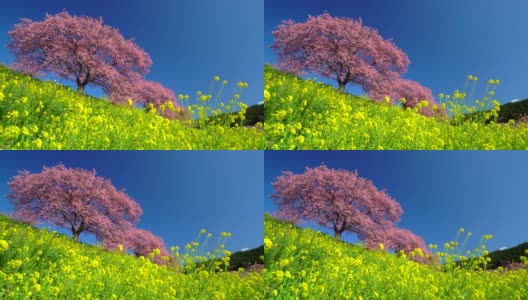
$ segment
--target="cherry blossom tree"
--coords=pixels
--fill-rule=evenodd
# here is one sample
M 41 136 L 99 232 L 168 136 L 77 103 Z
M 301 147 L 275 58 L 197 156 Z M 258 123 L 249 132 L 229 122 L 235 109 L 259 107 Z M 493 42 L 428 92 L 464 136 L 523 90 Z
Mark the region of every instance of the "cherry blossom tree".
M 41 173 L 31 173 L 27 171 L 21 171 L 9 182 L 10 192 L 7 197 L 15 209 L 13 215 L 16 219 L 28 222 L 37 222 L 42 221 L 51 223 L 57 226 L 70 229 L 74 240 L 78 241 L 80 234 L 86 232 L 94 234 L 98 240 L 123 240 L 138 221 L 142 211 L 139 205 L 123 191 L 117 190 L 112 184 L 110 180 L 97 176 L 95 171 L 89 171 L 82 169 L 68 168 L 60 164 L 53 167 L 44 167 Z
M 15 57 L 15 68 L 29 74 L 34 74 L 40 71 L 52 73 L 63 79 L 76 81 L 78 93 L 83 93 L 86 86 L 92 84 L 102 87 L 107 94 L 111 94 L 111 87 L 122 84 L 124 82 L 137 80 L 147 73 L 152 63 L 149 55 L 131 40 L 126 40 L 117 29 L 103 24 L 102 18 L 98 19 L 74 16 L 65 11 L 55 15 L 47 15 L 44 21 L 36 22 L 29 19 L 21 19 L 21 23 L 15 25 L 9 33 L 12 40 L 8 46 Z
M 278 67 L 288 72 L 299 74 L 303 72 L 313 72 L 337 81 L 339 90 L 343 91 L 348 83 L 354 83 L 360 86 L 367 92 L 373 89 L 379 89 L 378 85 L 384 81 L 391 81 L 400 78 L 401 74 L 405 73 L 410 62 L 406 54 L 391 41 L 383 39 L 376 30 L 363 25 L 362 20 L 333 17 L 326 13 L 316 17 L 310 16 L 305 23 L 297 23 L 291 20 L 283 21 L 273 33 L 274 41 L 272 48 L 278 57 Z
M 162 238 L 156 236 L 148 230 L 136 228 L 132 228 L 123 233 L 125 234 L 115 239 L 115 237 L 104 239 L 101 243 L 105 249 L 114 250 L 119 249 L 120 245 L 123 251 L 131 251 L 136 257 L 142 256 L 147 257 L 157 249 L 159 249 L 159 254 L 154 256 L 153 261 L 159 264 L 166 264 L 170 259 L 174 260 L 175 258 L 171 256 L 170 252 L 168 251 Z M 162 259 L 163 256 L 167 257 L 167 261 Z
M 435 111 L 441 111 L 430 89 L 427 88 L 415 81 L 403 79 L 393 81 L 378 85 L 377 88 L 369 91 L 368 95 L 370 99 L 376 102 L 382 102 L 388 95 L 392 102 L 399 101 L 403 98 L 406 100 L 402 103 L 403 108 L 415 108 L 420 102 L 425 101 L 428 103 L 420 106 L 419 112 L 424 115 L 428 116 L 432 116 Z
M 309 221 L 334 230 L 335 238 L 340 239 L 343 231 L 349 231 L 355 233 L 361 238 L 385 232 L 393 228 L 395 223 L 398 222 L 403 212 L 399 204 L 385 192 L 377 189 L 372 182 L 366 179 L 359 177 L 357 171 L 352 171 L 337 169 L 330 169 L 324 165 L 314 168 L 307 167 L 304 174 L 296 174 L 286 171 L 272 183 L 275 193 L 271 196 L 278 207 L 277 216 L 291 222 Z
M 428 253 L 427 248 L 423 239 L 415 234 L 411 231 L 406 229 L 398 228 L 394 228 L 388 235 L 388 239 L 387 243 L 388 247 L 392 249 L 397 252 L 402 250 L 406 253 L 408 253 L 415 249 L 420 248 L 424 253 Z
M 367 232 L 361 237 L 366 247 L 370 249 L 379 249 L 382 244 L 384 251 L 392 250 L 397 253 L 404 252 L 408 258 L 416 262 L 423 263 L 430 263 L 434 261 L 434 257 L 428 248 L 427 248 L 423 239 L 409 230 L 395 227 L 384 229 L 376 228 L 375 230 Z
M 163 241 L 161 238 L 156 236 L 149 231 L 142 229 L 134 228 L 128 232 L 126 247 L 130 250 L 137 256 L 143 256 L 147 257 L 154 249 L 160 249 L 162 255 L 168 256 L 169 254 Z
M 172 119 L 185 120 L 190 119 L 190 113 L 178 103 L 175 93 L 171 90 L 159 83 L 145 80 L 139 80 L 126 84 L 121 84 L 112 88 L 112 92 L 110 95 L 110 99 L 115 103 L 127 103 L 130 99 L 135 103 L 139 103 L 148 111 L 155 108 L 159 114 L 167 118 Z

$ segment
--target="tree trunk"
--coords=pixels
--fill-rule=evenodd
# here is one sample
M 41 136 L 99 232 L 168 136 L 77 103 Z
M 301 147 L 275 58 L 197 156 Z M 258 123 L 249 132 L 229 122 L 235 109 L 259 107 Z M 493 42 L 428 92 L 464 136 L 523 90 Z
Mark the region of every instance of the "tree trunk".
M 79 227 L 77 228 L 76 229 L 72 223 L 71 227 L 72 235 L 74 241 L 78 242 L 79 240 L 80 233 L 82 233 L 84 229 L 84 221 L 81 221 L 81 223 Z
M 344 92 L 344 90 L 346 85 L 347 84 L 343 82 L 339 82 L 339 90 L 340 92 Z
M 84 89 L 85 85 L 81 84 L 78 84 L 77 91 L 79 94 L 84 94 Z
M 75 231 L 72 232 L 73 239 L 76 243 L 77 241 L 78 243 L 79 239 L 80 232 L 73 232 Z
M 334 227 L 335 239 L 340 240 L 341 240 L 341 236 L 344 231 L 345 226 L 344 225 L 340 227 L 336 226 L 338 225 L 334 223 Z
M 340 78 L 338 73 L 337 75 L 338 79 L 339 92 L 344 92 L 346 84 L 351 81 L 351 73 L 348 71 L 344 79 L 341 80 L 341 76 Z

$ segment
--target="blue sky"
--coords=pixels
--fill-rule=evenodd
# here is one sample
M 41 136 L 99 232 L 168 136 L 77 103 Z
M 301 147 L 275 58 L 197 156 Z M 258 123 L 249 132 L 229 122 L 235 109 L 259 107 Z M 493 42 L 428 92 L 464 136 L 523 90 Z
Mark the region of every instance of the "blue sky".
M 480 78 L 475 95 L 480 98 L 484 95 L 487 79 L 500 79 L 501 83 L 496 92 L 497 100 L 502 103 L 517 99 L 528 99 L 525 70 L 528 69 L 528 28 L 525 24 L 528 2 L 521 0 L 496 1 L 490 0 L 470 0 L 460 1 L 454 0 L 436 1 L 402 0 L 397 1 L 385 0 L 360 1 L 356 0 L 327 1 L 323 0 L 265 0 L 264 59 L 266 63 L 274 63 L 276 59 L 270 47 L 273 43 L 272 31 L 285 19 L 291 19 L 297 22 L 305 22 L 309 14 L 316 16 L 328 11 L 333 16 L 356 18 L 361 17 L 365 25 L 377 29 L 383 38 L 389 38 L 409 56 L 411 63 L 404 78 L 415 80 L 432 90 L 438 101 L 438 93 L 451 93 L 456 89 L 463 90 L 466 77 L 471 74 Z M 358 94 L 361 90 L 348 88 L 348 92 Z
M 193 99 L 197 91 L 207 92 L 214 76 L 218 75 L 229 83 L 224 91 L 222 99 L 227 102 L 232 97 L 237 81 L 247 82 L 250 86 L 242 92 L 241 100 L 250 105 L 262 101 L 263 79 L 263 0 L 224 0 L 220 1 L 198 0 L 173 1 L 169 0 L 144 1 L 140 0 L 121 1 L 111 0 L 74 1 L 64 0 L 45 1 L 29 0 L 20 0 L 1 7 L 0 14 L 0 63 L 12 63 L 14 59 L 5 46 L 10 40 L 8 33 L 20 18 L 27 18 L 37 21 L 44 21 L 45 13 L 56 14 L 65 9 L 71 14 L 97 18 L 102 17 L 105 24 L 119 29 L 120 33 L 127 39 L 131 38 L 151 56 L 153 64 L 147 79 L 158 82 L 180 94 L 188 94 Z M 98 96 L 102 94 L 98 89 L 88 89 L 88 93 Z
M 55 151 L 1 151 L 0 156 L 0 212 L 9 213 L 13 209 L 6 198 L 9 191 L 8 183 L 19 170 L 27 170 L 33 173 L 41 172 L 43 166 L 53 166 L 62 163 L 68 167 L 96 170 L 97 175 L 111 180 L 118 189 L 124 189 L 141 207 L 143 211 L 138 227 L 149 230 L 164 240 L 167 247 L 177 245 L 181 247 L 194 240 L 202 227 L 214 235 L 209 244 L 216 247 L 216 241 L 222 231 L 232 232 L 232 236 L 226 243 L 226 249 L 233 251 L 260 246 L 263 240 L 263 152 L 251 151 L 67 151 L 63 152 Z M 80 239 L 91 244 L 96 241 L 90 234 L 82 234 Z
M 525 215 L 528 208 L 526 192 L 526 171 L 528 167 L 528 151 L 356 151 L 265 151 L 265 184 L 264 188 L 265 200 L 264 208 L 269 214 L 277 210 L 270 196 L 275 192 L 271 184 L 286 170 L 296 173 L 303 173 L 306 166 L 316 167 L 324 163 L 330 168 L 357 170 L 360 176 L 372 180 L 377 189 L 385 189 L 402 207 L 404 212 L 398 227 L 409 229 L 423 238 L 427 244 L 436 243 L 441 247 L 444 243 L 454 239 L 460 226 L 473 233 L 467 244 L 473 247 L 484 234 L 492 234 L 494 238 L 486 243 L 490 250 L 496 250 L 502 247 L 512 247 L 528 240 L 525 230 L 528 226 L 528 220 Z M 353 234 L 345 234 L 344 239 L 350 242 L 358 241 Z M 334 231 L 323 230 L 330 233 Z

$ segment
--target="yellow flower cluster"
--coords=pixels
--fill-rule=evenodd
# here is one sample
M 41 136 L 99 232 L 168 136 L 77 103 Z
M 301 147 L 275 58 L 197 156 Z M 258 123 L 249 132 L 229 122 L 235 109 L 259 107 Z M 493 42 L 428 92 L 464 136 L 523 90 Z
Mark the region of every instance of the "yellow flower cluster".
M 265 299 L 272 299 L 526 299 L 528 295 L 528 269 L 521 269 L 513 271 L 490 271 L 480 272 L 463 269 L 450 272 L 444 272 L 428 265 L 419 264 L 407 259 L 405 255 L 398 255 L 376 250 L 370 251 L 360 246 L 340 242 L 325 234 L 308 229 L 300 229 L 266 215 L 264 224 L 265 242 L 274 247 L 267 247 L 265 253 L 265 266 L 264 279 L 266 283 Z M 421 251 L 416 250 L 408 255 L 424 255 Z
M 231 124 L 243 120 L 247 105 L 236 100 L 239 96 L 238 90 L 246 87 L 247 83 L 239 83 L 235 89 L 236 94 L 228 105 L 229 109 L 213 109 L 214 103 L 209 103 L 211 95 L 202 95 L 198 98 L 203 100 L 201 105 L 191 105 L 179 114 L 193 116 L 198 120 L 176 121 L 159 116 L 156 111 L 162 113 L 166 110 L 178 110 L 169 102 L 157 108 L 148 107 L 144 110 L 134 107 L 131 99 L 123 105 L 116 105 L 110 102 L 80 95 L 69 88 L 50 82 L 42 82 L 13 72 L 0 65 L 0 149 L 85 149 L 89 150 L 100 149 L 120 149 L 135 150 L 158 149 L 182 149 L 186 150 L 209 149 L 262 149 L 264 145 L 263 129 L 258 127 L 248 128 L 241 126 L 232 127 Z M 224 119 L 216 119 L 210 120 L 212 116 L 218 116 L 222 113 L 227 113 Z M 188 96 L 180 95 L 180 101 L 188 100 Z M 239 112 L 231 113 L 236 108 L 240 108 Z
M 265 135 L 266 149 L 283 150 L 305 150 L 312 149 L 333 150 L 434 149 L 438 150 L 465 149 L 528 149 L 528 124 L 486 124 L 468 121 L 451 124 L 447 117 L 426 117 L 416 112 L 420 108 L 406 109 L 384 103 L 374 103 L 368 99 L 341 93 L 332 86 L 301 79 L 278 71 L 269 66 L 265 66 L 264 79 L 264 97 L 266 104 Z M 483 99 L 483 103 L 493 103 L 491 109 L 482 118 L 490 120 L 496 117 L 498 103 Z M 465 97 L 465 93 L 457 92 L 457 101 Z M 485 97 L 492 97 L 491 93 Z
M 139 259 L 118 251 L 105 251 L 99 247 L 74 242 L 66 236 L 44 229 L 38 230 L 24 224 L 15 222 L 0 214 L 0 299 L 215 299 L 219 300 L 230 299 L 246 299 L 255 300 L 263 298 L 264 282 L 262 274 L 258 272 L 217 272 L 201 268 L 196 272 L 183 272 L 170 266 L 160 266 L 145 258 Z M 156 249 L 152 252 L 159 255 L 160 250 Z

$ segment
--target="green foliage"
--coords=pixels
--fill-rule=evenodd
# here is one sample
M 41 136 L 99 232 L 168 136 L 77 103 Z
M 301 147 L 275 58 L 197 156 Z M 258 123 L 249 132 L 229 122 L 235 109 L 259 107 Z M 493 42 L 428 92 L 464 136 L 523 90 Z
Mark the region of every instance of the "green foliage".
M 255 272 L 210 272 L 201 268 L 187 274 L 178 271 L 179 266 L 162 266 L 152 263 L 153 254 L 146 258 L 139 258 L 116 251 L 108 252 L 99 247 L 74 242 L 66 236 L 43 229 L 37 229 L 0 215 L 0 299 L 255 299 L 262 299 L 264 287 L 262 274 Z
M 467 268 L 453 269 L 449 272 L 438 269 L 435 265 L 431 266 L 417 263 L 400 256 L 378 250 L 372 251 L 359 246 L 337 241 L 328 235 L 308 229 L 301 229 L 287 223 L 276 220 L 266 214 L 264 223 L 265 237 L 264 243 L 265 251 L 265 269 L 264 276 L 266 284 L 265 299 L 419 299 L 526 299 L 528 295 L 528 272 L 525 268 L 513 271 L 471 271 Z
M 321 84 L 311 80 L 305 80 L 277 70 L 269 66 L 265 66 L 264 78 L 265 118 L 265 149 L 282 150 L 302 150 L 315 149 L 349 150 L 362 149 L 366 150 L 431 149 L 440 150 L 473 149 L 491 150 L 496 149 L 528 149 L 528 124 L 502 124 L 494 123 L 487 125 L 479 121 L 456 121 L 454 125 L 439 114 L 434 118 L 429 118 L 417 113 L 419 107 L 405 109 L 385 103 L 374 103 L 368 99 L 341 93 L 331 86 Z M 485 107 L 492 100 L 482 102 Z M 459 113 L 464 113 L 464 102 Z M 453 103 L 453 108 L 457 108 L 457 103 Z M 494 117 L 493 113 L 488 119 Z
M 116 105 L 108 101 L 80 95 L 70 88 L 47 81 L 43 82 L 12 71 L 0 65 L 0 149 L 121 149 L 133 150 L 160 149 L 184 149 L 188 150 L 207 149 L 263 149 L 263 132 L 257 128 L 233 127 L 228 124 L 215 122 L 207 125 L 207 120 L 212 116 L 232 111 L 239 107 L 238 118 L 243 119 L 246 107 L 244 103 L 236 101 L 240 97 L 237 93 L 223 109 L 217 107 L 217 103 L 210 103 L 211 95 L 198 95 L 201 106 L 192 105 L 187 108 L 196 120 L 178 121 L 165 118 L 158 115 L 155 108 L 146 112 L 130 105 Z M 246 85 L 240 82 L 235 92 Z M 212 101 L 216 101 L 220 97 L 218 93 Z M 182 95 L 179 99 L 189 99 Z

